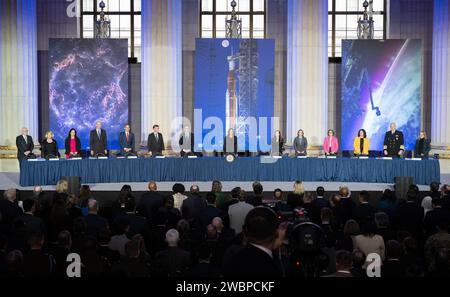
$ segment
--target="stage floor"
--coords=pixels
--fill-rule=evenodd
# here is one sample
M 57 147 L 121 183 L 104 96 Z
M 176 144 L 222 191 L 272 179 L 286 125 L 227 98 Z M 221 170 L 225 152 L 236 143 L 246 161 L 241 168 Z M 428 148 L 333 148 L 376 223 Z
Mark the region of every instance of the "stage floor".
M 0 190 L 4 190 L 10 188 L 16 188 L 22 190 L 32 190 L 32 187 L 21 187 L 19 183 L 19 165 L 17 160 L 13 159 L 0 159 Z M 315 190 L 317 186 L 321 185 L 325 187 L 327 191 L 337 191 L 340 185 L 345 184 L 349 186 L 351 190 L 357 191 L 361 190 L 380 191 L 393 184 L 375 183 L 354 183 L 332 182 L 303 182 L 307 191 Z M 284 191 L 288 191 L 292 190 L 292 182 L 284 182 L 262 181 L 261 182 L 266 191 L 270 191 L 276 188 L 280 188 Z M 450 184 L 450 160 L 439 160 L 441 173 L 441 184 Z M 100 183 L 91 185 L 92 190 L 97 191 L 118 191 L 124 183 Z M 223 191 L 229 191 L 234 187 L 239 186 L 247 191 L 251 191 L 252 182 L 230 181 L 223 181 Z M 186 182 L 180 181 L 188 189 L 193 184 L 197 184 L 202 191 L 208 191 L 211 187 L 211 182 Z M 171 191 L 174 182 L 158 182 L 158 189 L 161 191 Z M 138 191 L 143 191 L 147 190 L 147 183 L 126 183 L 132 186 L 133 190 Z M 54 190 L 56 186 L 45 186 L 44 190 Z M 420 190 L 427 190 L 428 186 L 420 186 Z

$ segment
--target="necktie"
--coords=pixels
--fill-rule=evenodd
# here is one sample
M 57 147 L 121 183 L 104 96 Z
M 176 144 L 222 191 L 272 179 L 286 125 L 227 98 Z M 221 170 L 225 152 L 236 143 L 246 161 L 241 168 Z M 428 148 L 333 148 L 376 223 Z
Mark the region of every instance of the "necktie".
M 155 133 L 155 137 L 157 142 L 159 141 L 158 134 L 159 133 Z
M 126 140 L 128 143 L 129 140 L 128 131 L 126 134 Z
M 27 136 L 25 135 L 23 136 L 26 144 L 27 144 Z
M 99 131 L 101 130 L 97 130 L 97 134 L 99 139 L 100 139 L 101 132 Z

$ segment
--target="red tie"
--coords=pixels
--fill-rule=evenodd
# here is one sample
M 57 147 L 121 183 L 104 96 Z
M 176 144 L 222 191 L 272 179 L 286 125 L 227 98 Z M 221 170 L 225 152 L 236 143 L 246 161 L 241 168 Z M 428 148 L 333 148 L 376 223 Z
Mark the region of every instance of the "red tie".
M 128 131 L 126 134 L 126 139 L 128 143 Z

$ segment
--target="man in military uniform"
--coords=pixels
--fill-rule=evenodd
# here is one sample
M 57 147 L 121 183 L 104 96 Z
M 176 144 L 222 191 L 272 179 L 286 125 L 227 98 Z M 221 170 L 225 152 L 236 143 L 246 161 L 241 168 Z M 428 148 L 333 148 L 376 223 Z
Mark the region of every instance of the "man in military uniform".
M 390 131 L 386 132 L 384 140 L 384 144 L 383 148 L 385 157 L 386 156 L 403 156 L 404 152 L 404 141 L 403 134 L 401 131 L 397 131 L 396 128 L 397 128 L 396 123 L 391 123 L 390 126 Z

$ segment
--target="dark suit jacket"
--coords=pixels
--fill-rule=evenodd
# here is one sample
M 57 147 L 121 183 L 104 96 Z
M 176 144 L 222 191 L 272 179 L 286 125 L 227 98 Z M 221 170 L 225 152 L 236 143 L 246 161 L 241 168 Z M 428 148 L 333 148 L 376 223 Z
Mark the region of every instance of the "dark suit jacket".
M 130 132 L 129 133 L 128 141 L 127 141 L 125 132 L 120 132 L 119 137 L 119 141 L 121 149 L 121 153 L 125 153 L 124 148 L 131 148 L 131 152 L 134 152 L 135 150 L 135 138 L 134 133 Z
M 424 157 L 428 157 L 431 149 L 430 140 L 428 139 L 424 139 L 423 147 L 423 151 Z M 422 156 L 418 155 L 420 140 L 421 139 L 417 139 L 415 143 L 414 149 L 414 153 L 415 157 L 419 157 L 420 158 Z
M 137 209 L 140 214 L 146 217 L 149 221 L 151 223 L 153 222 L 157 212 L 160 207 L 162 207 L 163 203 L 163 196 L 159 193 L 155 191 L 150 191 L 148 192 L 147 192 L 142 195 L 139 203 Z
M 438 231 L 436 227 L 440 224 L 445 224 L 450 227 L 450 211 L 441 207 L 434 208 L 434 209 L 426 213 L 423 224 L 428 237 L 429 236 L 434 234 Z
M 85 221 L 87 226 L 87 235 L 97 238 L 98 235 L 102 230 L 106 230 L 108 228 L 108 224 L 106 220 L 102 217 L 98 215 L 93 214 L 89 214 L 85 217 Z
M 424 209 L 419 205 L 415 203 L 411 202 L 407 202 L 399 206 L 394 216 L 394 226 L 396 226 L 398 230 L 405 230 L 409 232 L 414 235 L 417 235 L 421 230 L 423 220 L 424 216 Z
M 221 217 L 221 211 L 217 208 L 211 205 L 207 205 L 199 214 L 200 223 L 203 228 L 206 228 L 207 225 L 211 224 L 212 219 L 216 217 Z
M 98 154 L 102 154 L 106 153 L 103 151 L 107 150 L 107 135 L 105 130 L 101 128 L 101 133 L 100 138 L 98 137 L 96 129 L 90 131 L 90 150 L 94 152 L 94 156 Z
M 182 214 L 184 218 L 191 221 L 192 220 L 197 220 L 199 219 L 199 215 L 206 206 L 207 204 L 205 200 L 199 195 L 191 195 L 183 201 L 181 211 L 182 209 Z
M 25 213 L 21 216 L 17 217 L 15 221 L 19 220 L 22 221 L 29 231 L 33 233 L 41 233 L 45 232 L 45 228 L 42 219 L 26 213 Z
M 307 150 L 306 152 L 308 144 L 307 139 L 306 137 L 300 138 L 298 136 L 294 138 L 293 146 L 294 148 L 296 153 L 301 152 L 303 151 L 306 156 Z
M 148 141 L 147 145 L 149 152 L 152 152 L 152 155 L 159 154 L 161 154 L 163 150 L 165 150 L 163 135 L 160 133 L 158 133 L 158 142 L 153 132 L 151 133 L 150 133 L 148 137 Z
M 186 272 L 189 267 L 190 263 L 190 253 L 186 251 L 179 248 L 169 247 L 169 248 L 160 252 L 156 254 L 154 266 L 157 272 L 161 273 L 161 276 L 176 276 L 181 275 Z
M 185 135 L 183 132 L 179 140 L 179 143 L 181 151 L 180 153 L 182 156 L 186 153 L 182 150 L 185 149 L 190 149 L 193 154 L 194 151 L 194 134 L 192 133 L 190 133 L 190 138 L 186 140 L 191 143 L 185 143 L 185 139 L 184 135 Z
M 145 217 L 138 215 L 130 213 L 126 213 L 116 217 L 115 221 L 116 223 L 120 221 L 121 220 L 126 220 L 129 224 L 130 227 L 128 232 L 127 235 L 131 239 L 134 235 L 139 234 L 145 235 L 147 231 L 147 221 Z
M 256 247 L 250 244 L 248 244 L 231 257 L 229 261 L 224 262 L 223 273 L 225 277 L 245 277 L 268 278 L 281 277 L 282 275 L 280 270 L 276 263 L 268 254 Z
M 254 206 L 259 206 L 263 204 L 262 199 L 263 201 L 263 196 L 261 195 L 252 195 L 247 197 L 245 202 Z
M 19 207 L 17 203 L 10 202 L 9 200 L 4 199 L 0 199 L 0 211 L 2 218 L 0 222 L 0 224 L 4 224 L 10 227 L 15 218 L 22 215 L 23 213 L 22 209 Z
M 372 206 L 368 203 L 363 203 L 358 206 L 355 209 L 353 214 L 353 218 L 361 225 L 366 223 L 367 222 L 367 218 L 369 217 L 373 219 L 377 210 L 376 208 Z
M 65 154 L 68 155 L 70 154 L 70 142 L 71 138 L 69 137 L 68 136 L 65 140 Z M 79 156 L 81 153 L 81 144 L 80 140 L 78 136 L 75 137 L 76 146 L 76 150 Z
M 29 151 L 32 152 L 34 148 L 34 145 L 32 137 L 29 135 L 27 135 L 27 142 L 25 142 L 24 136 L 20 135 L 16 137 L 16 145 L 18 150 L 17 157 L 20 160 L 24 159 L 26 157 L 24 153 L 25 151 Z

